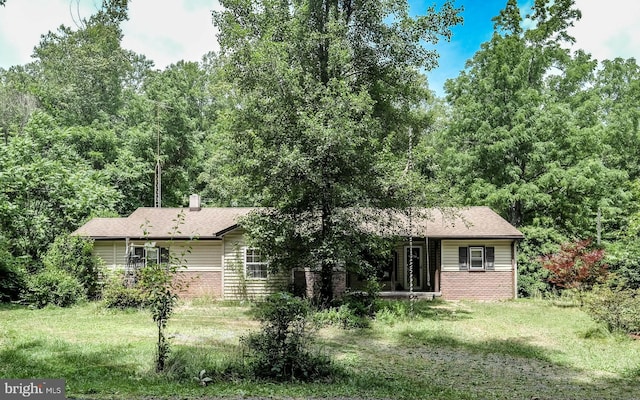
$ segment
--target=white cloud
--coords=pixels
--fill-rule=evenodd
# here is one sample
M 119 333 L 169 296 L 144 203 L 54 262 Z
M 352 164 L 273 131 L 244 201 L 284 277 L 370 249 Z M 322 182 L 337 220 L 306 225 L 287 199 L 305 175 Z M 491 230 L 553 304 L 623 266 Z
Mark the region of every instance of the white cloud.
M 67 26 L 75 27 L 74 19 L 78 21 L 78 15 L 87 16 L 97 9 L 93 0 L 84 0 L 79 2 L 71 0 L 8 0 L 4 7 L 0 7 L 0 67 L 7 68 L 13 65 L 30 63 L 33 49 L 39 44 L 41 36 L 51 31 L 56 31 L 59 26 L 63 24 Z
M 640 24 L 637 19 L 640 14 L 640 2 L 625 0 L 576 0 L 576 5 L 582 12 L 582 19 L 575 24 L 569 31 L 576 39 L 575 49 L 583 49 L 600 61 L 617 57 L 628 58 L 632 57 L 640 62 Z
M 124 37 L 122 43 L 123 47 L 144 55 L 155 62 L 156 67 L 162 69 L 168 65 L 181 60 L 192 61 L 199 61 L 204 54 L 213 50 L 218 50 L 217 37 L 217 31 L 212 23 L 211 10 L 219 8 L 217 0 L 201 0 L 196 3 L 189 0 L 185 0 L 162 2 L 155 0 L 136 0 L 130 2 L 129 11 L 129 20 L 123 24 Z
M 216 35 L 217 31 L 212 23 L 211 10 L 219 8 L 218 0 L 176 0 L 160 2 L 156 0 L 131 0 L 129 7 L 129 19 L 122 26 L 124 36 L 122 43 L 123 47 L 145 55 L 155 62 L 156 67 L 161 69 L 180 60 L 199 61 L 204 54 L 218 48 Z M 79 21 L 80 17 L 87 18 L 99 8 L 102 0 L 8 0 L 5 7 L 0 7 L 0 68 L 29 63 L 33 48 L 39 44 L 41 35 L 54 31 L 62 24 L 77 29 L 74 20 Z

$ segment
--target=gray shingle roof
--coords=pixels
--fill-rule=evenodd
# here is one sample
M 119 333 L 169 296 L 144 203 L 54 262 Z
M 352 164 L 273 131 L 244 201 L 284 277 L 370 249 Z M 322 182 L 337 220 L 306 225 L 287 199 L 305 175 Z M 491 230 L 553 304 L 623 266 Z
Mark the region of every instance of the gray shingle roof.
M 428 218 L 418 218 L 419 222 L 416 230 L 419 236 L 426 236 L 434 238 L 508 238 L 519 239 L 523 238 L 522 233 L 490 208 L 485 206 L 478 206 L 459 209 L 430 209 L 427 214 Z
M 159 239 L 172 238 L 176 239 L 197 237 L 201 239 L 217 239 L 222 234 L 236 227 L 239 218 L 258 208 L 203 208 L 198 211 L 191 211 L 187 208 L 139 208 L 127 218 L 94 218 L 72 234 L 100 239 L 137 238 Z M 481 206 L 459 209 L 419 209 L 412 220 L 413 236 L 425 236 L 433 238 L 491 238 L 518 239 L 523 238 L 522 233 L 488 207 Z M 390 233 L 406 237 L 409 233 L 407 216 L 395 214 L 397 219 L 403 222 L 398 226 L 394 227 Z M 184 222 L 178 225 L 179 233 L 171 234 L 179 214 L 184 214 Z
M 126 218 L 94 218 L 74 232 L 75 235 L 91 237 L 95 239 L 136 238 L 161 239 L 166 238 L 172 238 L 176 239 L 197 237 L 201 239 L 219 238 L 217 233 L 233 227 L 237 224 L 237 219 L 255 208 L 203 208 L 198 211 L 191 211 L 187 208 L 139 208 Z M 180 213 L 185 216 L 182 223 L 177 222 Z M 172 235 L 175 226 L 178 232 Z

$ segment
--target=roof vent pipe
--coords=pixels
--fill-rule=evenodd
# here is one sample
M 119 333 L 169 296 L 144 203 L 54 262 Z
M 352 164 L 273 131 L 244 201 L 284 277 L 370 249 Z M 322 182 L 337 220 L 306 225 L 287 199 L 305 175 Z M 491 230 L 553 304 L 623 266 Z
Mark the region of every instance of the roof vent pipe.
M 200 211 L 201 209 L 201 203 L 200 196 L 197 194 L 191 194 L 189 198 L 189 211 Z

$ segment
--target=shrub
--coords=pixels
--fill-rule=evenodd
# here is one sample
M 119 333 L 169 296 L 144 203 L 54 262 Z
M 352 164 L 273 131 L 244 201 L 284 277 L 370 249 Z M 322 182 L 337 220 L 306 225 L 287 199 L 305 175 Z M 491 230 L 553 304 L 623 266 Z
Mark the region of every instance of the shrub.
M 312 353 L 309 348 L 313 338 L 307 318 L 310 312 L 310 307 L 307 301 L 295 297 L 287 293 L 276 293 L 266 298 L 264 302 L 258 304 L 256 312 L 257 317 L 261 323 L 262 331 L 243 337 L 242 342 L 249 348 L 249 367 L 255 377 L 262 379 L 268 379 L 278 381 L 291 381 L 295 380 L 310 381 L 330 377 L 332 373 L 332 363 L 328 357 Z
M 44 270 L 30 277 L 27 282 L 27 292 L 25 295 L 25 300 L 32 305 L 36 307 L 41 308 L 51 304 L 62 307 L 67 307 L 75 304 L 84 299 L 84 290 L 78 279 L 66 271 L 54 268 L 45 268 Z
M 334 325 L 339 326 L 345 329 L 368 328 L 373 317 L 377 309 L 377 296 L 375 291 L 366 291 L 362 292 L 353 292 L 345 294 L 343 297 L 333 302 L 333 306 L 316 313 L 313 318 L 315 322 L 321 325 Z
M 559 252 L 554 254 L 542 257 L 540 260 L 543 268 L 547 269 L 550 273 L 548 280 L 554 287 L 561 289 L 577 289 L 582 290 L 589 289 L 597 283 L 602 283 L 606 277 L 607 273 L 607 266 L 603 261 L 605 253 L 604 249 L 592 248 L 590 240 L 582 240 L 563 244 Z
M 89 239 L 66 234 L 57 237 L 47 251 L 43 258 L 43 263 L 46 268 L 53 268 L 66 271 L 77 278 L 84 290 L 85 296 L 90 299 L 94 299 L 98 298 L 100 294 L 99 279 L 99 267 L 97 261 L 92 255 L 93 242 Z
M 526 297 L 541 297 L 550 290 L 547 280 L 549 273 L 541 264 L 538 260 L 541 255 L 554 253 L 558 251 L 561 243 L 567 239 L 554 229 L 537 226 L 529 226 L 520 228 L 523 233 L 525 238 L 518 243 L 518 290 L 519 296 Z
M 102 298 L 104 306 L 108 308 L 116 308 L 120 309 L 135 308 L 142 308 L 146 306 L 147 302 L 146 296 L 142 288 L 138 286 L 126 286 L 123 273 L 119 272 L 109 277 L 108 277 L 103 290 Z
M 20 264 L 6 249 L 2 241 L 0 239 L 0 302 L 14 301 L 19 299 L 26 286 L 26 271 Z
M 349 329 L 368 328 L 370 325 L 370 318 L 365 316 L 359 315 L 351 308 L 345 304 L 342 305 L 322 310 L 314 314 L 313 318 L 314 322 L 322 326 L 327 325 L 333 325 L 341 327 L 343 329 Z
M 609 331 L 640 334 L 640 289 L 614 289 L 607 287 L 597 287 L 592 291 L 585 304 L 587 313 L 596 321 L 604 324 Z

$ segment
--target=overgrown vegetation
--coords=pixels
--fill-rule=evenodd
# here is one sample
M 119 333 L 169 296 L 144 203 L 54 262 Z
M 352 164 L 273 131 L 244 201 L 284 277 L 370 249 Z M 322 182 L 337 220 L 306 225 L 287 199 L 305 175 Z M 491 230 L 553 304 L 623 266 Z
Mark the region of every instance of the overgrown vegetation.
M 99 260 L 92 256 L 93 240 L 77 236 L 65 235 L 61 235 L 56 238 L 43 257 L 43 264 L 45 269 L 59 269 L 68 273 L 77 278 L 83 289 L 84 295 L 87 299 L 94 300 L 100 298 L 101 289 L 99 280 L 102 272 L 98 264 Z
M 88 303 L 68 309 L 52 308 L 34 309 L 13 305 L 0 305 L 0 376 L 11 378 L 38 376 L 64 377 L 67 381 L 67 396 L 86 399 L 184 398 L 231 397 L 316 398 L 379 398 L 412 399 L 428 397 L 446 400 L 481 398 L 543 398 L 551 400 L 572 398 L 632 400 L 640 391 L 637 361 L 640 357 L 640 343 L 623 335 L 605 333 L 578 307 L 555 307 L 551 301 L 520 301 L 499 303 L 449 302 L 415 302 L 414 316 L 409 317 L 409 303 L 402 301 L 382 301 L 377 317 L 368 329 L 356 332 L 329 325 L 317 331 L 314 349 L 326 354 L 343 374 L 330 381 L 310 382 L 296 381 L 279 383 L 245 378 L 251 374 L 242 361 L 241 338 L 249 332 L 261 332 L 260 324 L 249 307 L 238 303 L 179 303 L 167 327 L 174 343 L 163 374 L 156 374 L 154 361 L 148 356 L 153 350 L 157 330 L 149 322 L 148 311 L 128 310 L 106 310 L 96 303 Z M 203 369 L 212 380 L 202 387 L 198 376 Z
M 590 316 L 600 323 L 604 324 L 610 332 L 616 332 L 629 333 L 640 335 L 640 289 L 636 289 L 614 288 L 602 285 L 596 288 L 590 295 L 586 303 L 586 310 Z
M 570 27 L 581 17 L 574 1 L 537 1 L 526 11 L 510 0 L 495 18 L 495 32 L 457 76 L 446 83 L 444 99 L 435 99 L 424 74 L 438 59 L 421 44 L 450 36 L 450 27 L 460 22 L 458 10 L 449 2 L 418 17 L 408 12 L 408 2 L 373 2 L 365 11 L 348 3 L 259 3 L 258 8 L 236 0 L 224 1 L 214 20 L 220 29 L 221 52 L 207 54 L 200 63 L 179 61 L 159 72 L 145 56 L 122 48 L 121 24 L 128 19 L 127 2 L 105 0 L 93 14 L 76 25 L 43 34 L 32 61 L 0 72 L 0 300 L 17 301 L 27 293 L 29 276 L 44 270 L 47 256 L 82 283 L 86 298 L 98 295 L 90 264 L 75 264 L 68 239 L 60 239 L 55 251 L 51 245 L 93 216 L 123 216 L 153 203 L 153 183 L 148 173 L 154 170 L 158 135 L 163 171 L 163 206 L 182 206 L 190 193 L 201 193 L 210 206 L 266 206 L 279 211 L 256 222 L 255 236 L 276 266 L 286 269 L 303 264 L 323 274 L 324 297 L 330 297 L 328 277 L 337 266 L 361 273 L 372 265 L 365 253 L 379 254 L 385 248 L 354 231 L 361 221 L 344 210 L 350 207 L 402 207 L 407 198 L 420 205 L 488 205 L 524 232 L 526 240 L 519 244 L 520 295 L 544 297 L 553 289 L 547 271 L 535 260 L 557 252 L 563 243 L 596 237 L 598 223 L 609 269 L 631 290 L 640 287 L 637 253 L 640 249 L 640 170 L 636 152 L 640 69 L 635 59 L 593 60 L 589 54 L 568 49 Z M 413 141 L 411 171 L 405 171 L 410 132 Z M 321 225 L 309 222 L 320 214 Z M 404 22 L 386 25 L 390 19 Z M 410 182 L 413 196 L 406 194 Z
M 64 270 L 57 268 L 46 268 L 42 271 L 29 277 L 27 281 L 27 289 L 23 299 L 33 306 L 40 308 L 50 305 L 62 307 L 67 307 L 76 304 L 85 298 L 84 289 L 81 283 L 75 276 Z
M 249 348 L 248 365 L 251 372 L 256 378 L 278 381 L 323 381 L 331 378 L 337 372 L 329 357 L 312 349 L 314 333 L 310 320 L 311 309 L 308 301 L 293 296 L 287 293 L 281 292 L 269 296 L 262 302 L 258 303 L 256 311 L 256 318 L 261 322 L 261 330 L 243 337 L 240 341 Z
M 130 308 L 134 309 L 147 307 L 148 302 L 147 296 L 141 284 L 133 285 L 128 283 L 123 271 L 115 271 L 107 275 L 102 295 L 102 303 L 107 308 L 126 309 Z

